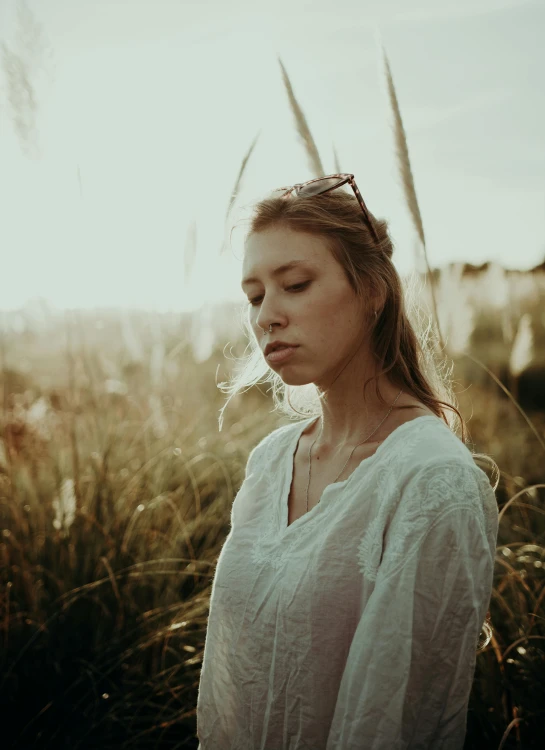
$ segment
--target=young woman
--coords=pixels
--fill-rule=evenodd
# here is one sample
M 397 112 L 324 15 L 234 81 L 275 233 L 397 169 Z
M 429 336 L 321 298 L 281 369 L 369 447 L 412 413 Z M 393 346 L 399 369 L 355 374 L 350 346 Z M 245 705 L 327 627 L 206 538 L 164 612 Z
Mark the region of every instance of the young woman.
M 220 554 L 213 583 L 197 707 L 197 733 L 202 750 L 462 750 L 480 635 L 491 597 L 498 525 L 495 491 L 464 440 L 465 424 L 457 409 L 437 397 L 451 392 L 423 336 L 420 341 L 406 313 L 401 281 L 392 262 L 393 246 L 385 223 L 369 214 L 352 175 L 336 175 L 283 189 L 257 204 L 245 245 L 242 286 L 249 300 L 248 321 L 254 353 L 231 389 L 232 393 L 272 372 L 276 403 L 286 415 L 302 414 L 291 405 L 289 394 L 295 394 L 306 418 L 272 431 L 250 452 L 244 481 L 232 506 L 231 529 Z M 460 419 L 462 439 L 451 426 L 443 407 Z M 336 189 L 348 183 L 355 193 Z M 282 388 L 289 406 L 277 397 Z

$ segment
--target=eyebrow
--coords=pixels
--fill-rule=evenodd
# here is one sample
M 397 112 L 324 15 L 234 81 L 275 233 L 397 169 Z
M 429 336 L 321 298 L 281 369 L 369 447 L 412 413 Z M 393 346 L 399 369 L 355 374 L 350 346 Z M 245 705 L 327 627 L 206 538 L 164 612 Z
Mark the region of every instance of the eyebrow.
M 272 276 L 277 277 L 289 270 L 295 267 L 302 265 L 307 265 L 307 261 L 303 260 L 293 260 L 289 262 L 278 267 L 272 271 Z M 253 282 L 259 282 L 259 279 L 255 277 L 246 277 L 241 283 L 241 287 L 242 287 Z

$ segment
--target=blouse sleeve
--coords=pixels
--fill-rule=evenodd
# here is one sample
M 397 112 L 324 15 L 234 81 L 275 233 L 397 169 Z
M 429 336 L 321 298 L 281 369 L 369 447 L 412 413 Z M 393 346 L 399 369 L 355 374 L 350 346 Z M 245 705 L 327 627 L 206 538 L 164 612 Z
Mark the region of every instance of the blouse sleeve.
M 451 462 L 432 465 L 418 471 L 402 491 L 400 501 L 385 538 L 382 559 L 376 575 L 375 586 L 365 606 L 353 637 L 339 690 L 326 750 L 462 750 L 466 731 L 467 711 L 474 675 L 479 638 L 491 597 L 498 525 L 498 510 L 494 492 L 485 473 L 475 466 Z
M 232 529 L 236 524 L 238 515 L 242 512 L 240 506 L 244 499 L 245 494 L 251 491 L 253 487 L 259 480 L 261 473 L 262 457 L 267 441 L 270 436 L 265 436 L 250 452 L 246 461 L 246 467 L 244 470 L 244 478 L 235 497 L 231 506 L 230 523 Z

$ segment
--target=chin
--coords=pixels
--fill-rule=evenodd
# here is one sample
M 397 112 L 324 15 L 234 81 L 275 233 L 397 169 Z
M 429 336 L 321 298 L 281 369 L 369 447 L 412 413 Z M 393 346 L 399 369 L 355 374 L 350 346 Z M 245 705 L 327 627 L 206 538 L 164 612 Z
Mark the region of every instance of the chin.
M 281 379 L 286 385 L 296 386 L 300 386 L 308 384 L 313 381 L 301 375 L 302 374 L 278 371 L 274 371 Z

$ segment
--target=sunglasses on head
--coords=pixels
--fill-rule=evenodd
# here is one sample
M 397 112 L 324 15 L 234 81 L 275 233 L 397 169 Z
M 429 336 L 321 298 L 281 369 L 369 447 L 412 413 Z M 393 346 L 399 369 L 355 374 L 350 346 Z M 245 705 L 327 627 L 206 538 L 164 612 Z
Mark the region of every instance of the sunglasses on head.
M 371 221 L 364 201 L 354 179 L 354 175 L 347 173 L 329 175 L 290 186 L 277 188 L 272 192 L 283 191 L 287 191 L 280 197 L 287 197 L 294 191 L 296 195 L 303 196 L 312 196 L 327 192 L 346 184 L 351 186 L 362 209 L 367 223 L 375 239 L 378 243 L 379 239 L 375 229 Z

